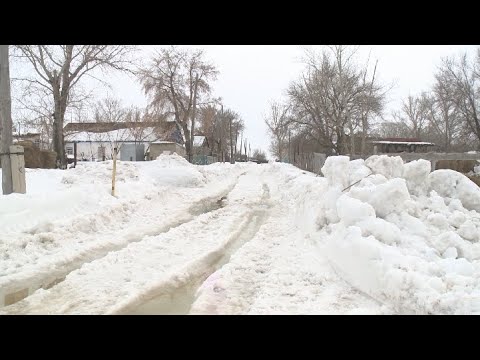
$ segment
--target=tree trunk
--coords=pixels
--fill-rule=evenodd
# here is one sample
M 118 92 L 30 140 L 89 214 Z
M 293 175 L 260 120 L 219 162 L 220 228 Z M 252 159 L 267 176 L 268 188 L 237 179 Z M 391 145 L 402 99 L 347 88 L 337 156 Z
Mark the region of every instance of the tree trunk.
M 54 116 L 53 129 L 53 148 L 57 155 L 57 163 L 60 168 L 65 169 L 67 164 L 65 155 L 64 136 L 63 128 L 64 124 L 64 120 L 67 102 L 66 97 L 61 95 L 60 86 L 60 81 L 59 77 L 55 73 L 55 77 L 53 83 L 54 107 L 54 111 L 53 118 Z
M 184 130 L 185 142 L 186 153 L 190 158 L 191 152 L 191 136 L 190 132 L 188 128 L 188 124 L 189 123 L 185 122 L 182 124 L 183 132 Z
M 234 151 L 235 159 L 237 159 L 237 147 L 239 131 L 238 130 L 238 122 L 236 127 L 235 134 L 235 146 Z
M 291 154 L 292 156 L 291 151 L 291 132 L 289 129 L 288 148 L 288 163 L 292 164 Z
M 221 156 L 221 162 L 224 162 L 224 157 L 223 146 L 223 142 L 221 137 L 220 139 L 219 145 L 219 149 Z
M 363 157 L 365 155 L 366 149 L 366 141 L 368 130 L 368 110 L 365 114 L 362 110 L 363 115 L 362 116 L 362 133 L 361 146 L 360 153 Z
M 13 193 L 13 186 L 11 168 L 11 164 L 9 152 L 9 148 L 12 143 L 12 129 L 11 106 L 10 78 L 9 71 L 9 45 L 0 45 L 0 155 L 0 161 L 2 168 L 2 184 L 3 194 L 7 195 Z
M 351 147 L 350 151 L 351 155 L 355 155 L 355 138 L 353 134 L 353 133 L 352 131 L 350 138 Z

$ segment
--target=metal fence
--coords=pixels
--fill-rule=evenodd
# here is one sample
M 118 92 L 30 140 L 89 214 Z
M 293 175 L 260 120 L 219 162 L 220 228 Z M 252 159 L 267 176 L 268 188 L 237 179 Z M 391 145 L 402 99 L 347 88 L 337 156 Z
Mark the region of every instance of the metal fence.
M 201 165 L 208 165 L 217 162 L 217 157 L 204 155 L 193 155 L 192 158 L 192 164 Z
M 292 162 L 293 165 L 303 170 L 309 171 L 317 174 L 321 174 L 321 169 L 326 159 L 326 155 L 321 153 L 299 153 L 301 154 L 296 154 Z

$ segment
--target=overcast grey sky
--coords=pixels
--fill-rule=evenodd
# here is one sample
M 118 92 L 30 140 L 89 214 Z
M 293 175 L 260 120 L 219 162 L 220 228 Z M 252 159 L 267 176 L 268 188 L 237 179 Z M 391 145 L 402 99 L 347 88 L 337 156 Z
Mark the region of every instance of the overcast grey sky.
M 289 83 L 297 77 L 303 68 L 300 58 L 303 53 L 303 47 L 292 45 L 210 45 L 188 47 L 204 49 L 207 58 L 216 64 L 220 72 L 218 79 L 214 84 L 214 95 L 223 97 L 225 105 L 240 113 L 246 124 L 246 137 L 252 142 L 252 149 L 257 146 L 267 151 L 269 141 L 263 119 L 270 100 L 281 99 Z M 442 57 L 466 52 L 473 53 L 477 46 L 470 45 L 447 45 L 443 46 L 433 45 L 364 45 L 359 48 L 359 59 L 366 59 L 370 52 L 371 60 L 379 59 L 378 70 L 379 77 L 385 84 L 395 81 L 396 85 L 389 95 L 389 109 L 396 108 L 401 98 L 427 89 L 433 81 L 433 74 Z M 127 104 L 146 105 L 146 99 L 139 84 L 132 78 L 124 75 L 110 77 L 113 88 L 109 93 L 124 100 Z M 155 46 L 141 46 L 141 56 L 147 58 L 153 53 Z

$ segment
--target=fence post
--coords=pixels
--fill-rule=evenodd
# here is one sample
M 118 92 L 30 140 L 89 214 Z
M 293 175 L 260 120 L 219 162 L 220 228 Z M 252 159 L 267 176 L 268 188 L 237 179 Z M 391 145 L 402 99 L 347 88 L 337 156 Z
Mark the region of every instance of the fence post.
M 117 149 L 115 146 L 113 156 L 113 162 L 112 179 L 112 196 L 115 196 L 115 186 L 116 168 L 116 159 Z

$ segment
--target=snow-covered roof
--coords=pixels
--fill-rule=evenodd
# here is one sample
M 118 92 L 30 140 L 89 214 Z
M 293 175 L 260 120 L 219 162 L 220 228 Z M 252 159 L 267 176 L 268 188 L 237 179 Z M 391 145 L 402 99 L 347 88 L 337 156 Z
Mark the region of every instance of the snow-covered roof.
M 168 141 L 155 141 L 151 143 L 154 144 L 171 144 L 176 142 Z
M 198 147 L 202 146 L 205 140 L 205 136 L 196 135 L 195 137 L 194 135 L 193 146 Z
M 158 140 L 172 141 L 181 144 L 185 143 L 181 130 L 175 122 L 165 121 L 158 122 L 150 121 L 148 122 L 114 122 L 110 123 L 94 122 L 68 123 L 64 128 L 65 136 L 66 141 L 91 142 L 150 142 Z
M 371 143 L 376 144 L 386 144 L 405 145 L 425 145 L 432 146 L 436 145 L 434 143 L 426 142 L 413 142 L 395 141 L 371 141 Z
M 142 129 L 121 129 L 104 132 L 99 132 L 99 133 L 83 131 L 69 134 L 65 136 L 65 140 L 69 142 L 77 141 L 78 142 L 132 142 L 136 141 L 147 142 L 157 141 L 159 137 L 155 132 L 155 127 L 147 127 Z

